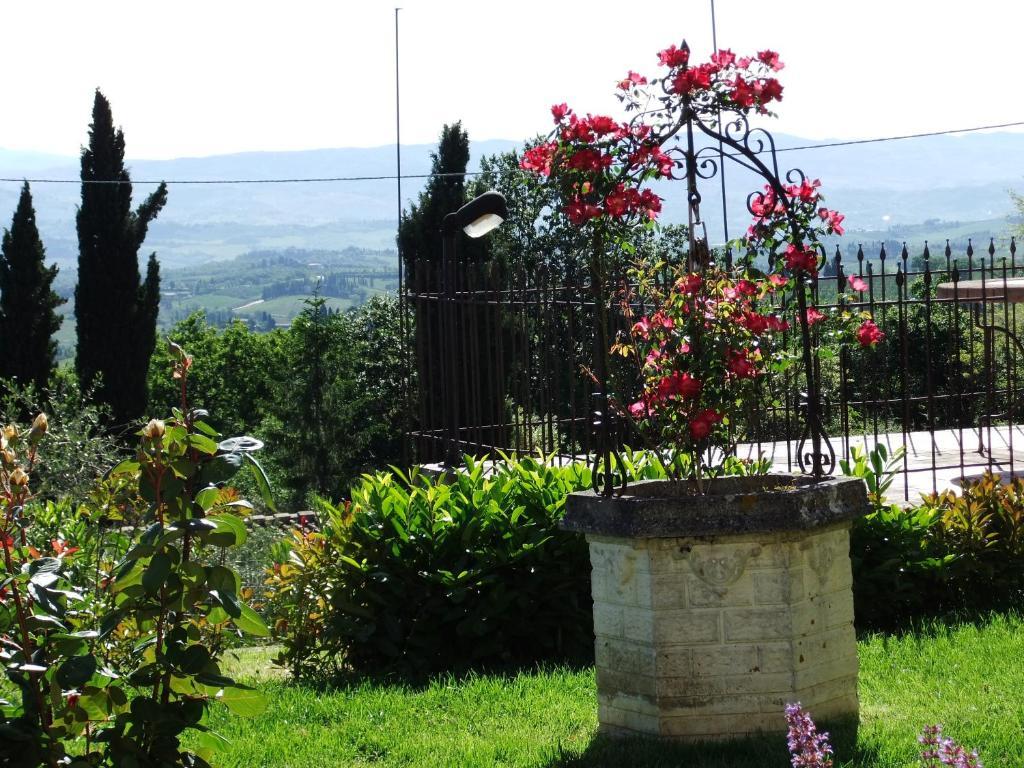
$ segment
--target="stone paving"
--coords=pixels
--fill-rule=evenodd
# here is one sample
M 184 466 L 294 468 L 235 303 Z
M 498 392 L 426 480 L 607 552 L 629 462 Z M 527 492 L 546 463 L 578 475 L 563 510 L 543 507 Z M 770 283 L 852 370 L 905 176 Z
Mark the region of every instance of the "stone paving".
M 906 449 L 902 471 L 898 473 L 888 495 L 889 501 L 917 503 L 921 495 L 944 489 L 958 490 L 964 479 L 976 478 L 989 469 L 1003 477 L 1004 482 L 1015 476 L 1024 477 L 1024 425 L 981 428 L 984 452 L 979 452 L 979 429 L 963 429 L 879 434 L 877 442 L 886 444 L 891 454 L 903 445 Z M 796 442 L 779 442 L 757 445 L 740 445 L 737 455 L 753 458 L 760 454 L 770 459 L 775 471 L 789 471 L 796 463 Z M 849 452 L 850 445 L 871 449 L 877 443 L 872 435 L 851 437 L 847 447 L 839 439 L 833 442 L 838 456 Z

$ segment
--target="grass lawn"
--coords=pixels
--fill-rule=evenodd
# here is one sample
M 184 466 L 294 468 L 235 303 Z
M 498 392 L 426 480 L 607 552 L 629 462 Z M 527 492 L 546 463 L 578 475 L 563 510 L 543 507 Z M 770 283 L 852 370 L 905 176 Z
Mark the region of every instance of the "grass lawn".
M 548 668 L 505 676 L 473 676 L 462 680 L 441 679 L 420 687 L 369 683 L 327 691 L 292 684 L 271 669 L 268 649 L 240 650 L 233 672 L 263 688 L 271 703 L 265 715 L 252 719 L 233 717 L 218 709 L 212 725 L 232 743 L 216 760 L 217 765 L 244 768 L 271 766 L 312 768 L 340 766 L 537 766 L 542 768 L 748 766 L 784 768 L 789 762 L 782 738 L 698 748 L 656 744 L 645 740 L 610 741 L 596 737 L 596 708 L 593 669 Z M 917 766 L 917 737 L 923 724 L 942 722 L 947 734 L 968 746 L 978 748 L 986 768 L 1020 768 L 1024 760 L 1024 618 L 997 616 L 978 624 L 953 627 L 933 626 L 902 636 L 871 636 L 861 640 L 861 722 L 859 728 L 835 727 L 836 766 Z

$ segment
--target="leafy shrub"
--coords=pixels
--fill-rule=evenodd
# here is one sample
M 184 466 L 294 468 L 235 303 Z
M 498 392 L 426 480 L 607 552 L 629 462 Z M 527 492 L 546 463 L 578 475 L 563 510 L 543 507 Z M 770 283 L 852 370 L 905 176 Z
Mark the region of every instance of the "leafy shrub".
M 218 550 L 242 544 L 246 533 L 241 517 L 251 506 L 225 485 L 242 466 L 259 467 L 247 451 L 257 447 L 250 438 L 216 442 L 217 435 L 185 401 L 185 382 L 191 361 L 179 348 L 174 372 L 182 391 L 181 406 L 168 421 L 152 420 L 140 432 L 135 458 L 121 461 L 74 512 L 68 503 L 33 503 L 30 482 L 38 460 L 45 451 L 46 416 L 38 416 L 29 430 L 9 425 L 0 432 L 0 654 L 9 684 L 1 689 L 0 720 L 0 764 L 7 766 L 186 766 L 202 768 L 217 739 L 206 728 L 207 709 L 217 700 L 240 714 L 257 714 L 264 705 L 257 693 L 223 675 L 219 663 L 226 634 L 267 635 L 269 630 L 240 596 L 239 577 L 230 568 L 212 564 Z M 111 521 L 142 520 L 146 529 L 132 537 L 97 524 L 101 516 Z M 200 731 L 196 753 L 182 748 L 181 735 L 188 730 Z
M 465 467 L 449 479 L 396 471 L 368 475 L 353 488 L 350 503 L 335 505 L 320 500 L 322 533 L 294 532 L 289 547 L 282 547 L 268 582 L 268 614 L 285 648 L 279 661 L 298 675 L 334 675 L 344 664 L 357 669 L 427 671 L 559 657 L 587 657 L 594 652 L 589 552 L 583 536 L 558 529 L 568 493 L 591 487 L 591 470 L 582 462 L 559 467 L 541 457 L 516 459 L 505 457 L 491 465 L 466 459 Z M 665 477 L 665 469 L 653 454 L 626 451 L 622 468 L 633 480 Z M 733 473 L 763 472 L 764 466 L 731 459 L 726 469 Z
M 557 530 L 567 494 L 590 486 L 590 471 L 581 463 L 560 468 L 529 458 L 500 462 L 490 472 L 485 464 L 466 459 L 465 471 L 456 472 L 453 482 L 412 471 L 409 475 L 396 471 L 368 476 L 352 490 L 352 502 L 337 506 L 320 500 L 322 534 L 295 534 L 290 558 L 275 571 L 270 582 L 272 613 L 285 644 L 284 660 L 296 674 L 338 670 L 333 665 L 340 659 L 357 668 L 391 667 L 426 671 L 490 662 L 508 662 L 585 653 L 592 643 L 589 586 L 589 554 L 583 537 Z
M 1024 591 L 1024 481 L 1015 479 L 1007 485 L 988 472 L 978 481 L 965 484 L 959 496 L 950 491 L 924 496 L 920 505 L 908 507 L 885 503 L 884 496 L 903 457 L 899 453 L 890 458 L 881 444 L 869 453 L 853 449 L 852 461 L 840 462 L 845 473 L 865 479 L 874 511 L 854 523 L 851 541 L 855 606 L 858 625 L 862 628 L 891 628 L 921 616 L 985 610 L 1015 603 Z
M 45 411 L 48 415 L 47 450 L 38 456 L 33 470 L 33 492 L 36 499 L 81 499 L 97 479 L 123 456 L 123 449 L 118 440 L 103 428 L 109 417 L 109 409 L 104 405 L 92 404 L 91 392 L 82 392 L 73 377 L 58 373 L 48 390 L 38 391 L 32 385 L 22 386 L 11 380 L 0 381 L 0 425 L 17 423 Z

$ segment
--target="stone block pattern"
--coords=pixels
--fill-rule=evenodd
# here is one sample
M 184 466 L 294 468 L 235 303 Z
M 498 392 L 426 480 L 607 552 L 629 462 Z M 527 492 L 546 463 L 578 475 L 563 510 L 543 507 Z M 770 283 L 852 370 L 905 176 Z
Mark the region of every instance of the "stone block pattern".
M 785 731 L 783 708 L 789 702 L 800 701 L 817 720 L 857 715 L 857 653 L 854 629 L 848 522 L 829 528 L 781 534 L 754 534 L 716 538 L 624 539 L 588 536 L 592 565 L 599 719 L 604 732 L 650 734 L 689 740 L 733 738 L 765 731 Z

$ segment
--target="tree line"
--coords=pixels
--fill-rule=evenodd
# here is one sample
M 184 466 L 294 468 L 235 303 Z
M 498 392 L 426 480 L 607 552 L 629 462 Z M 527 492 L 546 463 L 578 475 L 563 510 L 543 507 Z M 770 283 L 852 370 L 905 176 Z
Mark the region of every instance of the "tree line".
M 123 426 L 141 417 L 147 406 L 146 374 L 155 343 L 160 294 L 160 271 L 155 252 L 150 255 L 143 278 L 137 257 L 150 225 L 167 202 L 167 186 L 163 183 L 133 211 L 131 177 L 124 164 L 125 140 L 122 129 L 116 128 L 109 102 L 98 89 L 94 99 L 88 144 L 81 151 L 81 201 L 76 218 L 79 252 L 74 304 L 77 341 L 74 368 L 80 385 L 109 407 L 112 423 Z M 0 251 L 0 377 L 44 390 L 56 370 L 56 342 L 53 338 L 64 320 L 56 311 L 65 301 L 52 290 L 59 268 L 45 265 L 45 248 L 39 235 L 29 182 L 24 183 L 10 228 L 5 230 Z

